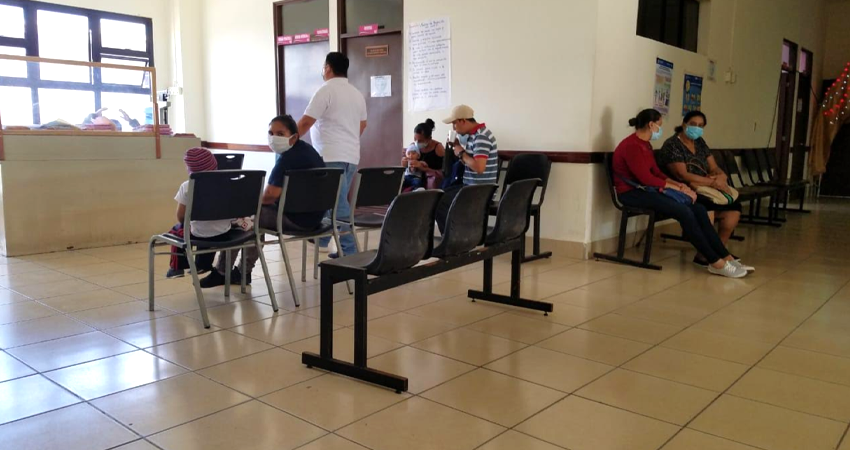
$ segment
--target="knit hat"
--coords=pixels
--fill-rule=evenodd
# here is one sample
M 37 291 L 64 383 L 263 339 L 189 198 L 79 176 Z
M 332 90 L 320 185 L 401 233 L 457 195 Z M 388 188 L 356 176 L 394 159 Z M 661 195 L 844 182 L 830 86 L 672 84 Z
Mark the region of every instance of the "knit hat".
M 218 164 L 213 154 L 208 149 L 202 148 L 191 148 L 186 153 L 184 157 L 184 161 L 186 165 L 188 173 L 191 174 L 199 172 L 214 171 L 218 169 Z

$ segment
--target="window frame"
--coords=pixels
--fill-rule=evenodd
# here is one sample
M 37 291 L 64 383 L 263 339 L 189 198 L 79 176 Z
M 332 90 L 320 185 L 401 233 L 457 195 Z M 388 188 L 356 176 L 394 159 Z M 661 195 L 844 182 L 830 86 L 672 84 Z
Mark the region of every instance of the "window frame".
M 24 8 L 25 33 L 24 38 L 13 38 L 0 36 L 0 46 L 24 48 L 28 57 L 40 57 L 37 19 L 38 11 L 47 11 L 77 15 L 87 17 L 89 25 L 89 62 L 101 63 L 103 58 L 142 61 L 146 62 L 146 67 L 154 67 L 153 28 L 152 19 L 143 17 L 29 0 L 0 0 L 0 5 Z M 96 67 L 91 70 L 90 83 L 42 80 L 38 64 L 28 64 L 27 77 L 23 78 L 0 76 L 0 86 L 23 87 L 31 87 L 33 110 L 33 124 L 41 124 L 38 89 L 56 89 L 93 91 L 95 100 L 95 110 L 102 108 L 102 93 L 132 93 L 144 95 L 155 95 L 149 88 L 142 87 L 142 83 L 138 86 L 102 83 L 101 68 Z M 103 47 L 100 27 L 102 19 L 141 24 L 145 26 L 146 36 L 146 51 L 141 51 Z
M 648 29 L 648 25 L 644 23 L 646 11 L 644 11 L 644 2 L 649 0 L 639 0 L 636 31 L 636 35 L 648 39 L 698 54 L 699 40 L 698 38 L 696 48 L 691 49 L 686 46 L 685 37 L 685 23 L 686 9 L 685 4 L 691 2 L 697 4 L 697 29 L 694 35 L 699 36 L 700 8 L 700 0 L 662 0 L 658 13 L 660 18 L 659 23 L 660 28 L 659 39 L 647 36 L 649 32 L 643 33 Z M 667 37 L 667 23 L 668 3 L 671 1 L 679 1 L 677 27 L 674 45 L 666 41 Z M 657 11 L 648 11 L 651 13 Z

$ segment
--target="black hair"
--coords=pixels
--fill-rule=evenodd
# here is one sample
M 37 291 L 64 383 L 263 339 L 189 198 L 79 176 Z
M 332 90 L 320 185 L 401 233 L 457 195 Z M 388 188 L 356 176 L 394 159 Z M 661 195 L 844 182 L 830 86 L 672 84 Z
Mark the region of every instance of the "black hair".
M 639 113 L 636 117 L 629 120 L 629 126 L 631 126 L 638 130 L 640 130 L 644 128 L 653 122 L 656 122 L 662 118 L 662 114 L 654 109 L 645 109 Z
M 349 58 L 343 54 L 339 52 L 332 52 L 327 55 L 325 62 L 331 69 L 334 75 L 342 77 L 347 77 L 350 64 Z
M 689 123 L 692 118 L 696 117 L 700 117 L 704 120 L 704 125 L 707 125 L 708 123 L 706 115 L 700 111 L 690 111 L 684 116 L 683 121 L 683 125 Z M 684 126 L 680 125 L 675 128 L 676 134 L 684 132 Z
M 423 136 L 428 139 L 432 139 L 432 134 L 436 126 L 435 122 L 429 118 L 423 123 L 418 124 L 415 128 L 414 131 L 415 134 L 419 134 Z
M 298 134 L 298 128 L 297 124 L 294 119 L 291 115 L 281 115 L 274 118 L 270 121 L 269 125 L 276 122 L 281 123 L 284 127 L 288 129 L 292 135 Z

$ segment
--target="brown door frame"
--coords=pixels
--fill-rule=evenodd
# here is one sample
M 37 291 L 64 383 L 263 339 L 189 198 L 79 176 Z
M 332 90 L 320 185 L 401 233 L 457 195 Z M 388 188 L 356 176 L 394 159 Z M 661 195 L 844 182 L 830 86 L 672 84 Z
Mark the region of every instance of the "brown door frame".
M 283 21 L 282 9 L 284 5 L 294 3 L 305 3 L 315 0 L 278 0 L 273 3 L 273 20 L 274 24 L 273 35 L 273 40 L 275 47 L 275 73 L 277 82 L 276 89 L 277 92 L 276 101 L 277 114 L 284 114 L 286 93 L 285 84 L 285 70 L 284 46 L 277 43 L 278 32 L 282 29 Z M 330 38 L 312 40 L 312 38 L 310 43 L 290 44 L 291 45 L 305 45 L 315 42 L 326 41 Z
M 802 180 L 805 176 L 805 164 L 807 159 L 808 141 L 810 132 L 809 127 L 811 116 L 811 93 L 813 89 L 813 66 L 814 56 L 813 52 L 803 47 L 800 51 L 800 59 L 805 54 L 807 63 L 806 67 L 799 67 L 799 73 L 797 93 L 796 124 L 794 134 L 794 139 L 792 144 L 793 160 L 791 170 L 791 180 Z
M 776 150 L 779 163 L 776 174 L 778 181 L 784 181 L 788 179 L 790 152 L 792 145 L 796 98 L 795 96 L 797 84 L 798 45 L 788 40 L 783 40 L 783 51 L 786 46 L 790 49 L 788 62 L 782 60 L 778 96 L 778 117 L 776 133 Z

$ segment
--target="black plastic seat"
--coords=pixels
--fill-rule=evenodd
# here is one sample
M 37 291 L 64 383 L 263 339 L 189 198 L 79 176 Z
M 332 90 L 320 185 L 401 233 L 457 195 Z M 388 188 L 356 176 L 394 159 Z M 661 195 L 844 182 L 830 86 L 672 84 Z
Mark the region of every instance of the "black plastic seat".
M 445 233 L 431 256 L 441 258 L 453 256 L 470 251 L 483 243 L 487 229 L 488 211 L 491 200 L 497 187 L 495 184 L 464 186 L 453 200 L 448 212 Z
M 365 269 L 368 275 L 378 276 L 396 272 L 413 267 L 432 253 L 436 206 L 443 193 L 438 190 L 405 193 L 398 195 L 389 208 L 382 229 L 378 250 L 371 252 L 365 252 L 322 263 L 322 270 L 334 271 L 334 267 L 359 268 Z
M 280 246 L 292 295 L 296 306 L 300 306 L 299 298 L 285 243 L 302 241 L 302 282 L 306 281 L 306 243 L 308 239 L 317 240 L 323 237 L 333 237 L 342 255 L 336 223 L 337 200 L 341 187 L 343 170 L 335 168 L 317 168 L 315 169 L 294 170 L 285 172 L 280 200 L 278 206 L 275 229 L 260 229 L 261 233 L 276 236 L 275 240 L 261 242 L 265 245 L 275 243 Z M 301 230 L 297 231 L 289 230 L 283 227 L 283 217 L 287 214 L 305 214 L 314 213 L 323 215 L 331 210 L 331 222 L 324 222 L 316 229 L 307 231 Z M 318 263 L 317 248 L 314 257 Z
M 611 255 L 600 253 L 594 253 L 594 258 L 655 270 L 661 270 L 661 267 L 650 263 L 655 224 L 659 221 L 668 219 L 654 210 L 627 206 L 620 202 L 614 183 L 613 163 L 614 153 L 607 153 L 604 163 L 609 192 L 614 205 L 621 213 L 621 218 L 618 239 L 618 246 L 616 255 Z M 630 218 L 644 216 L 648 216 L 648 222 L 643 260 L 637 261 L 625 258 L 626 240 L 628 232 L 628 222 Z
M 372 211 L 363 212 L 363 208 L 388 207 L 401 192 L 405 169 L 401 167 L 378 167 L 376 168 L 364 168 L 359 170 L 354 184 L 351 205 L 351 216 L 340 218 L 339 222 L 350 226 L 357 250 L 362 251 L 368 249 L 368 231 L 381 228 L 384 218 Z M 362 248 L 357 237 L 358 228 L 366 230 L 366 236 Z
M 237 153 L 214 153 L 214 156 L 217 162 L 218 166 L 218 170 L 242 170 L 245 155 Z
M 747 183 L 744 177 L 741 169 L 737 162 L 736 156 L 732 152 L 728 151 L 723 154 L 729 185 L 735 188 L 739 193 L 739 201 L 744 202 L 749 202 L 750 206 L 748 216 L 744 223 L 748 223 L 757 225 L 780 226 L 774 223 L 775 219 L 776 207 L 777 198 L 781 191 L 778 187 L 765 184 L 759 184 Z M 768 199 L 768 218 L 758 216 L 761 207 L 761 203 L 762 199 Z M 747 155 L 748 150 L 743 150 L 742 160 L 745 161 L 751 157 Z
M 152 236 L 149 246 L 149 309 L 154 311 L 155 286 L 154 257 L 159 254 L 171 255 L 172 253 L 155 253 L 155 247 L 162 245 L 173 245 L 184 250 L 188 261 L 203 321 L 206 328 L 210 327 L 203 293 L 200 287 L 195 260 L 195 255 L 219 252 L 224 252 L 229 263 L 231 251 L 241 251 L 244 259 L 244 248 L 259 247 L 259 254 L 269 292 L 270 301 L 275 312 L 279 309 L 275 297 L 265 257 L 261 249 L 262 243 L 258 221 L 250 232 L 232 228 L 223 238 L 207 239 L 192 238 L 191 221 L 206 221 L 229 220 L 260 215 L 262 192 L 265 185 L 265 171 L 221 170 L 217 171 L 195 173 L 190 175 L 188 193 L 189 201 L 186 207 L 183 239 L 169 233 Z M 225 296 L 230 297 L 230 270 L 225 275 Z M 246 279 L 242 277 L 242 293 L 246 288 Z
M 532 244 L 532 254 L 524 258 L 524 262 L 528 262 L 551 257 L 551 252 L 540 252 L 540 234 L 541 208 L 544 201 L 551 169 L 551 162 L 546 155 L 537 153 L 521 153 L 511 159 L 504 177 L 502 195 L 506 194 L 506 188 L 517 181 L 531 179 L 540 179 L 540 195 L 536 202 L 532 203 L 530 214 L 534 221 L 534 234 Z M 498 202 L 493 202 L 490 207 L 490 215 L 496 215 L 499 206 Z

